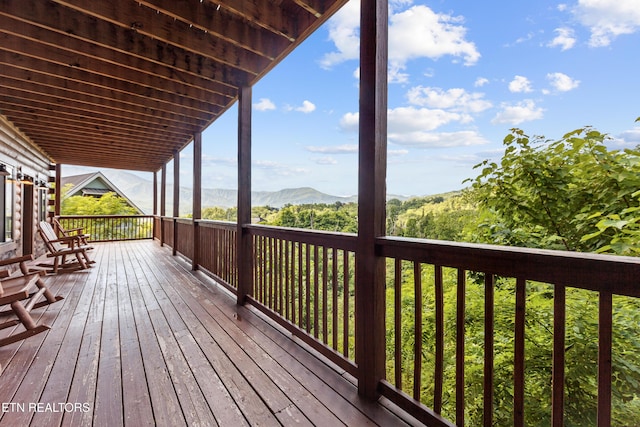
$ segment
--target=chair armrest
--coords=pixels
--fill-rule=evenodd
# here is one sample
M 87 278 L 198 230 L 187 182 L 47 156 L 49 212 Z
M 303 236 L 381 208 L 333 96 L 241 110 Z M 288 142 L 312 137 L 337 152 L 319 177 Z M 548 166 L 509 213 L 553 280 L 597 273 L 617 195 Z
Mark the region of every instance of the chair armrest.
M 31 261 L 34 259 L 33 255 L 26 255 L 21 257 L 9 258 L 4 260 L 0 260 L 0 266 L 3 266 Z

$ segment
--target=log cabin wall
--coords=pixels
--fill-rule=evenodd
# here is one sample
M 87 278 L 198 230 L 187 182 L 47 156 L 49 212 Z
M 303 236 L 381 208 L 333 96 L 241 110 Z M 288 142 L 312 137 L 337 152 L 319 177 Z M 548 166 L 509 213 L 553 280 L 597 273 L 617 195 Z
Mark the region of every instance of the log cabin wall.
M 46 210 L 46 198 L 42 195 L 48 191 L 43 183 L 48 183 L 50 174 L 49 167 L 51 160 L 43 153 L 17 128 L 4 116 L 0 114 L 0 164 L 4 165 L 12 175 L 5 177 L 5 181 L 14 180 L 7 188 L 12 192 L 12 200 L 7 197 L 7 205 L 11 200 L 9 212 L 1 212 L 3 221 L 8 214 L 13 218 L 9 222 L 12 226 L 12 233 L 11 237 L 0 236 L 0 259 L 21 255 L 30 250 L 36 257 L 44 253 L 44 247 L 37 235 L 37 225 L 42 215 Z M 34 182 L 28 183 L 23 183 L 16 179 L 19 171 Z

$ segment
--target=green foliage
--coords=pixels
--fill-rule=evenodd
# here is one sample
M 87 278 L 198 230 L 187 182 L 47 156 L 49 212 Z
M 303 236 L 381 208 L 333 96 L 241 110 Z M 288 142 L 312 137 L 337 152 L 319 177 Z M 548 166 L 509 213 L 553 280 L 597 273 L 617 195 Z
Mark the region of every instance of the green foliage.
M 61 215 L 67 215 L 133 215 L 137 214 L 137 210 L 126 203 L 124 199 L 112 192 L 109 192 L 98 198 L 79 196 L 73 196 L 63 199 L 61 203 Z
M 477 210 L 468 196 L 467 192 L 457 192 L 442 195 L 419 198 L 413 198 L 401 203 L 398 199 L 390 200 L 387 204 L 387 234 L 400 236 L 455 241 L 465 240 L 464 231 L 465 227 L 477 214 Z
M 300 228 L 353 233 L 357 233 L 357 205 L 354 203 L 345 203 L 337 202 L 332 204 L 286 205 L 278 211 L 274 211 L 265 218 L 264 224 L 285 227 Z
M 521 130 L 515 129 L 503 140 L 506 147 L 501 163 L 485 161 L 475 167 L 481 170 L 478 177 L 471 181 L 475 200 L 483 210 L 477 225 L 479 232 L 473 237 L 479 241 L 520 246 L 553 248 L 580 251 L 595 251 L 628 254 L 638 253 L 638 227 L 640 200 L 638 193 L 640 186 L 640 151 L 628 149 L 623 151 L 608 149 L 605 143 L 608 136 L 588 127 L 569 132 L 556 142 L 539 137 L 530 138 Z

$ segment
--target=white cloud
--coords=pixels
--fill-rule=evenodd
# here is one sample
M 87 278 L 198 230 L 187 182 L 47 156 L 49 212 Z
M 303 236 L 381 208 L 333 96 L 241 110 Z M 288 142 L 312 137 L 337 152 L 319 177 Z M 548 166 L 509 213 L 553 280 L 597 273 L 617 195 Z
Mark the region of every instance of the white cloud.
M 403 149 L 396 149 L 394 150 L 387 150 L 387 156 L 390 157 L 398 157 L 403 156 L 409 153 L 409 150 Z
M 476 87 L 482 87 L 489 83 L 489 81 L 488 79 L 483 77 L 478 77 L 474 83 L 475 88 Z
M 543 117 L 544 110 L 541 108 L 536 106 L 533 100 L 528 99 L 517 103 L 518 104 L 511 104 L 505 103 L 501 105 L 502 109 L 494 118 L 491 122 L 493 124 L 500 124 L 504 123 L 512 125 L 517 125 L 524 122 L 540 119 Z
M 276 108 L 275 104 L 270 100 L 267 98 L 261 98 L 258 102 L 253 104 L 253 108 L 257 111 L 264 111 L 275 110 Z
M 547 79 L 551 85 L 556 91 L 563 92 L 569 91 L 575 89 L 579 86 L 580 82 L 581 81 L 573 79 L 567 75 L 559 72 L 546 74 Z
M 453 122 L 461 122 L 465 123 L 472 120 L 469 115 L 451 112 L 440 109 L 435 109 L 408 107 L 399 107 L 397 108 L 388 110 L 388 133 L 402 134 L 417 131 L 421 132 L 434 130 L 446 124 Z
M 576 41 L 574 30 L 572 28 L 562 27 L 554 30 L 557 35 L 548 45 L 550 47 L 560 47 L 562 51 L 570 49 L 575 45 Z
M 593 47 L 597 47 L 608 46 L 617 37 L 621 35 L 634 33 L 640 29 L 640 8 L 637 0 L 579 0 L 577 5 L 572 9 L 573 13 L 580 23 L 589 28 L 591 34 L 589 45 Z
M 337 160 L 329 156 L 325 157 L 321 157 L 317 159 L 316 159 L 315 163 L 321 165 L 333 165 L 338 164 Z
M 358 132 L 359 122 L 359 113 L 349 113 L 344 114 L 340 120 L 339 125 L 344 131 L 354 132 Z
M 305 147 L 307 151 L 315 153 L 332 154 L 350 154 L 358 152 L 358 146 L 355 144 L 345 144 L 337 146 L 309 146 Z M 357 118 L 356 120 L 356 127 L 357 125 Z
M 492 103 L 484 99 L 484 94 L 479 92 L 467 93 L 463 88 L 453 88 L 445 91 L 440 88 L 435 88 L 418 86 L 410 89 L 407 95 L 410 103 L 414 105 L 423 106 L 434 108 L 447 109 L 455 111 L 474 113 L 481 112 L 492 107 Z
M 441 132 L 414 131 L 402 133 L 389 133 L 389 140 L 396 144 L 416 147 L 419 148 L 441 148 L 479 145 L 488 143 L 489 142 L 475 131 Z
M 466 40 L 466 28 L 462 25 L 463 18 L 436 12 L 423 5 L 416 5 L 405 11 L 390 16 L 389 41 L 389 61 L 401 65 L 414 58 L 425 57 L 436 59 L 446 55 L 461 57 L 466 65 L 473 65 L 481 58 L 474 43 Z
M 253 162 L 253 166 L 257 168 L 257 169 L 266 170 L 276 175 L 281 176 L 290 176 L 302 174 L 307 173 L 309 170 L 295 166 L 293 167 L 288 165 L 273 161 L 267 160 L 258 160 Z
M 509 88 L 510 92 L 517 93 L 525 93 L 532 92 L 531 82 L 527 78 L 523 76 L 516 75 L 513 80 L 509 84 Z
M 303 100 L 302 106 L 294 108 L 296 109 L 294 110 L 307 114 L 313 112 L 316 108 L 316 106 L 311 102 L 307 100 Z
M 461 17 L 438 13 L 423 5 L 415 5 L 397 13 L 392 12 L 389 19 L 389 57 L 391 81 L 405 82 L 407 77 L 402 71 L 409 60 L 420 58 L 437 59 L 444 56 L 451 56 L 462 59 L 465 65 L 473 65 L 481 58 L 474 43 L 466 39 L 466 31 Z M 336 51 L 325 54 L 319 63 L 327 69 L 336 64 L 359 58 L 359 1 L 350 1 L 329 21 L 329 39 L 335 43 Z M 395 7 L 407 4 L 409 2 L 396 2 Z
M 619 145 L 626 146 L 640 146 L 640 127 L 635 127 L 635 128 L 625 131 L 621 133 L 616 137 L 614 141 Z
M 328 22 L 329 39 L 335 44 L 336 51 L 325 54 L 319 64 L 326 69 L 345 61 L 359 58 L 359 35 L 360 13 L 360 1 L 353 0 L 346 3 Z

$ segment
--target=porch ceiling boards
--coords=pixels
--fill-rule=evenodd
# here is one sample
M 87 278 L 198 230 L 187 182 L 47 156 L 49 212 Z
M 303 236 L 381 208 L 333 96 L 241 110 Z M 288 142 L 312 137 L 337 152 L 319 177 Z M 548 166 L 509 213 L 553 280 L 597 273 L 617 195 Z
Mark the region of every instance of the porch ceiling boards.
M 235 102 L 240 87 L 253 85 L 343 5 L 345 0 L 0 0 L 0 111 L 57 163 L 151 171 L 157 170 Z

